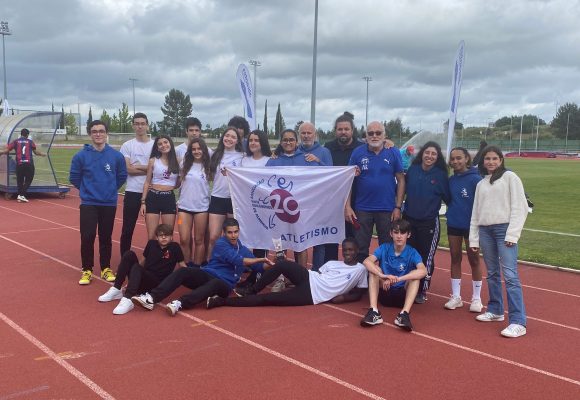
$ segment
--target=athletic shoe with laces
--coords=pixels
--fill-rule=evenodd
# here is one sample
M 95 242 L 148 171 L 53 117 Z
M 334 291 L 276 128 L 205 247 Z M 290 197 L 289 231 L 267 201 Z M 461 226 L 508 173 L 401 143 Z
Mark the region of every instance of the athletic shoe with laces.
M 17 197 L 17 201 L 19 202 L 23 202 L 27 203 L 29 202 L 27 198 L 26 197 L 22 195 L 18 195 Z
M 376 311 L 375 311 L 371 308 L 370 307 L 367 313 L 364 318 L 360 321 L 360 325 L 364 327 L 372 326 L 382 324 L 383 322 L 382 316 L 381 316 L 380 312 Z
M 132 296 L 131 300 L 135 305 L 139 305 L 143 307 L 148 310 L 152 310 L 154 307 L 154 302 L 150 294 L 149 293 L 145 293 L 137 296 Z
M 487 322 L 502 321 L 504 320 L 504 315 L 497 315 L 492 313 L 488 311 L 484 313 L 477 316 L 476 315 L 476 320 L 483 322 Z
M 122 298 L 123 298 L 123 294 L 122 290 L 118 289 L 113 286 L 112 285 L 107 292 L 100 296 L 99 295 L 98 301 L 101 302 L 109 302 L 114 300 L 118 300 Z
M 173 301 L 169 303 L 166 305 L 166 309 L 169 315 L 171 316 L 175 316 L 179 311 L 182 307 L 181 301 L 177 300 L 173 300 Z
M 257 294 L 256 293 L 252 285 L 248 285 L 250 286 L 246 286 L 235 288 L 233 289 L 234 293 L 239 297 L 243 297 L 253 295 Z
M 402 311 L 404 312 L 399 313 L 395 319 L 394 324 L 409 332 L 413 330 L 412 324 L 411 323 L 410 316 L 406 311 Z
M 469 310 L 469 311 L 475 313 L 480 313 L 483 309 L 483 305 L 481 299 L 473 299 L 471 300 L 471 304 Z
M 92 279 L 92 271 L 90 270 L 83 270 L 82 273 L 80 281 L 79 279 L 79 284 L 82 285 L 89 285 Z
M 451 295 L 450 299 L 449 300 L 444 306 L 445 309 L 453 310 L 457 308 L 463 307 L 463 303 L 461 297 Z
M 113 311 L 113 314 L 118 315 L 122 315 L 127 313 L 133 309 L 134 305 L 131 300 L 125 297 L 122 297 L 120 301 Z
M 108 282 L 114 282 L 116 277 L 111 268 L 107 267 L 101 270 L 101 278 Z
M 425 293 L 418 293 L 414 301 L 415 304 L 423 304 L 427 301 L 427 297 Z
M 275 293 L 284 291 L 286 288 L 286 284 L 283 277 L 279 277 L 275 282 L 271 289 L 271 292 Z
M 505 337 L 511 338 L 515 338 L 520 337 L 526 334 L 527 332 L 526 327 L 518 324 L 511 324 L 503 330 L 501 331 L 501 335 Z
M 225 305 L 225 299 L 217 295 L 213 295 L 215 296 L 208 297 L 206 303 L 206 309 L 210 309 L 218 307 Z

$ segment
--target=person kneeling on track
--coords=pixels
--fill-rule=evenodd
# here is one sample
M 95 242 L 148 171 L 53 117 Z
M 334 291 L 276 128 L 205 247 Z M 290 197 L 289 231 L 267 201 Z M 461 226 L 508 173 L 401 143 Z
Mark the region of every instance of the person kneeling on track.
M 343 261 L 330 261 L 326 263 L 317 271 L 309 270 L 297 263 L 286 260 L 282 260 L 267 270 L 255 284 L 233 290 L 240 298 L 230 298 L 225 295 L 218 294 L 207 299 L 207 309 L 223 306 L 245 307 L 260 306 L 300 306 L 317 304 L 329 301 L 336 303 L 359 300 L 367 287 L 367 272 L 363 265 L 356 261 L 358 250 L 356 243 L 353 238 L 347 238 L 342 243 Z M 258 295 L 258 293 L 275 280 L 282 274 L 296 286 L 283 292 L 275 292 Z
M 167 304 L 167 311 L 173 317 L 179 310 L 192 308 L 197 304 L 213 295 L 227 296 L 238 281 L 247 266 L 263 272 L 264 264 L 272 266 L 273 262 L 266 258 L 255 258 L 251 251 L 239 241 L 239 222 L 233 218 L 227 218 L 223 224 L 223 236 L 216 241 L 210 260 L 206 266 L 201 268 L 192 267 L 180 268 L 172 273 L 150 292 L 131 298 L 132 302 L 149 310 L 153 310 L 155 303 L 161 301 L 182 285 L 193 290 L 177 299 Z
M 370 307 L 367 313 L 360 323 L 364 327 L 382 324 L 383 320 L 377 306 L 379 300 L 384 307 L 403 307 L 393 323 L 409 332 L 413 329 L 409 315 L 419 288 L 420 280 L 426 276 L 427 271 L 418 252 L 412 247 L 406 244 L 410 234 L 410 224 L 405 220 L 397 220 L 392 223 L 390 234 L 393 239 L 393 243 L 383 243 L 374 253 L 364 260 L 364 265 L 369 272 L 369 293 Z

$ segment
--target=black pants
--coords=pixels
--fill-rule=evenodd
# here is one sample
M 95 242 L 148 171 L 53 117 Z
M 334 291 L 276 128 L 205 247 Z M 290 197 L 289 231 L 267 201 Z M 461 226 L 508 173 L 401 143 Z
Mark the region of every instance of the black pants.
M 212 296 L 217 295 L 224 297 L 228 296 L 231 288 L 223 281 L 198 268 L 179 268 L 166 278 L 154 289 L 150 293 L 155 303 L 162 300 L 182 285 L 193 290 L 178 299 L 184 309 L 192 308 L 197 304 Z
M 111 237 L 114 225 L 116 210 L 116 206 L 106 206 L 80 205 L 81 257 L 83 270 L 92 270 L 94 263 L 94 243 L 96 236 L 98 227 L 99 243 L 99 254 L 101 270 L 110 266 L 112 243 Z
M 34 177 L 35 171 L 34 164 L 30 163 L 24 163 L 16 166 L 16 176 L 18 192 L 18 196 L 24 196 L 31 184 Z
M 149 291 L 159 285 L 161 281 L 158 277 L 140 265 L 137 255 L 132 251 L 127 251 L 123 255 L 117 270 L 114 284 L 114 288 L 121 289 L 126 278 L 129 280 L 125 291 L 124 297 L 129 298 Z
M 411 224 L 411 235 L 407 243 L 418 251 L 427 270 L 427 276 L 421 280 L 418 294 L 425 294 L 429 288 L 435 264 L 434 263 L 435 254 L 440 238 L 440 222 L 438 217 L 431 220 L 417 220 L 407 216 L 403 217 Z
M 309 274 L 308 270 L 297 263 L 289 261 L 281 261 L 271 268 L 265 271 L 253 287 L 257 294 L 268 285 L 276 280 L 282 274 L 293 283 L 295 287 L 286 291 L 281 292 L 247 296 L 240 298 L 225 298 L 225 305 L 229 306 L 240 307 L 267 306 L 297 306 L 312 305 L 313 302 L 309 280 Z
M 131 249 L 132 238 L 141 206 L 141 201 L 142 193 L 130 192 L 125 191 L 125 194 L 123 204 L 123 222 L 120 240 L 120 252 L 122 256 Z

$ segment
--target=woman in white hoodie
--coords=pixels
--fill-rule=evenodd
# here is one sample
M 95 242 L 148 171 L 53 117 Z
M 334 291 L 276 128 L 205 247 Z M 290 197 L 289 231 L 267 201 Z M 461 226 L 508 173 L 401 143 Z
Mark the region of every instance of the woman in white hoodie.
M 487 271 L 489 298 L 487 312 L 479 315 L 475 319 L 483 322 L 504 321 L 504 316 L 501 277 L 503 273 L 507 293 L 509 326 L 501 331 L 501 335 L 507 337 L 519 337 L 526 334 L 526 315 L 522 289 L 517 270 L 518 241 L 528 213 L 527 203 L 522 182 L 515 173 L 505 169 L 504 156 L 497 146 L 487 146 L 482 153 L 482 160 L 479 165 L 480 172 L 485 178 L 477 184 L 474 204 L 471 218 L 469 239 L 472 250 L 477 251 L 481 248 Z

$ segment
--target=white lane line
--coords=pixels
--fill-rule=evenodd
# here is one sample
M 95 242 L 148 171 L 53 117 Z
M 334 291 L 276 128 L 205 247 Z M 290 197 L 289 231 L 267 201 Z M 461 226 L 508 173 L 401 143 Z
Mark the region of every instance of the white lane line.
M 63 208 L 70 209 L 78 211 L 80 209 L 77 207 L 67 206 L 67 205 L 56 203 L 58 202 L 53 202 L 45 200 L 38 200 L 38 202 L 46 203 L 54 206 L 58 206 Z M 145 226 L 145 223 L 139 222 L 139 220 L 137 220 L 136 225 Z M 115 217 L 115 220 L 118 221 L 122 222 L 124 220 L 123 219 L 119 217 Z
M 256 348 L 276 357 L 306 370 L 365 396 L 372 399 L 381 400 L 385 400 L 384 398 L 367 391 L 363 389 L 324 372 L 285 355 L 269 348 L 252 341 L 222 328 L 213 325 L 201 319 L 197 318 L 185 313 L 180 312 L 180 314 L 200 324 L 217 331 Z M 35 253 L 39 254 L 65 266 L 78 271 L 78 268 L 74 266 L 47 254 L 24 245 L 0 235 L 0 238 L 22 247 Z
M 545 323 L 548 324 L 564 328 L 580 332 L 580 328 L 563 324 L 538 318 L 527 315 L 526 317 L 527 319 Z M 449 296 L 446 296 L 429 291 L 428 294 L 445 299 L 449 299 Z M 464 300 L 463 299 L 463 303 L 470 304 L 472 303 Z M 505 311 L 506 315 L 509 312 Z M 488 307 L 483 307 L 486 308 Z
M 42 385 L 42 386 L 14 393 L 4 396 L 0 397 L 0 400 L 7 400 L 14 399 L 36 393 L 50 389 L 48 385 Z
M 443 344 L 497 361 L 543 375 L 573 384 L 580 387 L 580 381 L 579 381 L 544 370 L 521 363 L 491 354 L 472 348 L 429 335 L 415 331 L 409 333 Z M 358 317 L 364 317 L 364 315 L 329 304 L 323 304 L 327 307 Z M 392 327 L 396 329 L 401 329 L 394 325 L 387 323 L 382 324 Z
M 548 292 L 551 293 L 563 295 L 578 298 L 580 298 L 580 295 L 549 289 L 534 286 L 528 285 L 522 283 L 522 287 L 525 287 L 531 289 Z M 450 269 L 443 268 L 439 267 L 435 267 L 435 269 L 441 270 L 443 271 L 450 272 Z M 462 272 L 462 275 L 471 276 L 471 274 L 467 272 Z M 503 280 L 500 282 L 505 283 Z
M 74 367 L 53 351 L 47 346 L 13 321 L 0 311 L 0 319 L 3 321 L 39 349 L 81 382 L 97 395 L 103 399 L 114 400 L 114 397 L 107 392 L 80 371 Z
M 47 231 L 55 230 L 66 229 L 65 227 L 58 227 L 54 228 L 48 228 L 29 230 L 16 231 L 8 232 L 0 232 L 0 234 L 7 235 L 14 234 L 33 233 Z
M 384 398 L 338 378 L 283 354 L 244 337 L 220 327 L 209 323 L 203 320 L 183 312 L 179 312 L 179 314 L 209 328 L 249 345 L 266 353 L 319 376 L 369 398 L 379 400 L 384 400 Z

